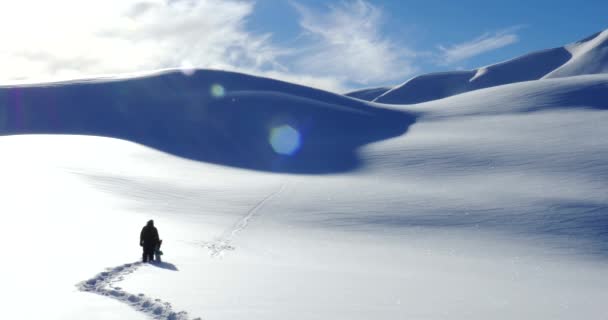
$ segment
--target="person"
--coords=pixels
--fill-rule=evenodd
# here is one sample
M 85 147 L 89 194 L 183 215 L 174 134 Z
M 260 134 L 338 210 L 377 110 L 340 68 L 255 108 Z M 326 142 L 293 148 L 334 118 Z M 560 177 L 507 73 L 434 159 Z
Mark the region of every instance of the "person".
M 154 225 L 154 220 L 149 220 L 142 230 L 140 236 L 140 244 L 143 248 L 143 252 L 142 259 L 143 262 L 150 262 L 154 260 L 154 254 L 156 249 L 159 244 L 159 236 L 157 228 Z

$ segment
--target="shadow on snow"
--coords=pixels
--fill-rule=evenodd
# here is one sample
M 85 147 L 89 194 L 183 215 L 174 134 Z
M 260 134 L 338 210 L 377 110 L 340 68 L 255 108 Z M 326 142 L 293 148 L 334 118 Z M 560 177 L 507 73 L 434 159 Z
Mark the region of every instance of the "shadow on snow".
M 515 236 L 519 235 L 537 237 L 544 239 L 548 237 L 564 240 L 567 244 L 560 248 L 586 254 L 608 257 L 608 203 L 563 201 L 555 200 L 518 207 L 492 208 L 472 210 L 452 209 L 423 211 L 411 214 L 383 212 L 372 213 L 368 215 L 355 217 L 338 213 L 322 222 L 326 226 L 342 228 L 360 229 L 371 228 L 397 228 L 459 229 L 466 230 L 494 231 L 505 232 Z
M 176 70 L 139 78 L 85 81 L 12 87 L 0 87 L 0 134 L 71 134 L 104 136 L 128 140 L 188 159 L 262 171 L 298 173 L 332 173 L 353 170 L 361 164 L 356 150 L 363 145 L 403 134 L 416 119 L 412 114 L 373 107 L 364 102 L 323 91 L 279 81 L 223 71 L 200 70 L 188 76 Z
M 179 271 L 179 270 L 174 264 L 166 262 L 162 262 L 154 261 L 149 264 L 152 266 L 154 266 L 159 268 L 168 270 L 173 271 Z

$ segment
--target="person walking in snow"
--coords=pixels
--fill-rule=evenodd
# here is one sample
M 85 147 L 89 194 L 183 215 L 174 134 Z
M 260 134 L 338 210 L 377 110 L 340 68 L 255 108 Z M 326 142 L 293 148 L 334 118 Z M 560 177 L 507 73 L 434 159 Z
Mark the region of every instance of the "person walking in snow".
M 158 231 L 154 224 L 154 220 L 149 220 L 142 230 L 140 236 L 140 244 L 143 248 L 143 252 L 142 259 L 143 262 L 150 262 L 154 260 L 154 254 L 160 241 Z

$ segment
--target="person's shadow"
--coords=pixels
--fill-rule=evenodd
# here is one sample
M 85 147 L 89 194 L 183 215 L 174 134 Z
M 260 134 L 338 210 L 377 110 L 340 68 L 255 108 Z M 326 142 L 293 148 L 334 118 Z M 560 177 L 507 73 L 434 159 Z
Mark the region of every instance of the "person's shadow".
M 179 271 L 179 270 L 174 264 L 166 262 L 153 261 L 149 264 L 151 265 L 160 268 L 173 271 Z

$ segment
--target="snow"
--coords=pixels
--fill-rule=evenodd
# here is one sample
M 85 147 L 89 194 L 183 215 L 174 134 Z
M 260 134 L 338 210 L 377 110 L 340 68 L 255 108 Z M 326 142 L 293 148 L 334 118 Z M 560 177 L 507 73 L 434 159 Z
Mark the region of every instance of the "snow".
M 375 88 L 363 89 L 354 91 L 346 93 L 345 95 L 351 97 L 367 101 L 372 101 L 379 96 L 383 94 L 391 89 L 390 87 L 377 87 L 379 88 Z
M 201 70 L 190 75 L 171 70 L 130 78 L 99 79 L 95 81 L 73 82 L 23 86 L 7 86 L 0 89 L 0 104 L 16 106 L 4 109 L 5 134 L 48 133 L 96 135 L 129 140 L 186 158 L 244 168 L 277 172 L 304 173 L 344 172 L 358 166 L 355 150 L 363 144 L 399 135 L 414 121 L 413 116 L 405 113 L 371 107 L 364 102 L 339 95 L 293 84 L 241 74 L 214 70 Z M 299 157 L 288 157 L 277 153 L 268 142 L 269 130 L 289 127 L 307 136 L 300 141 L 286 141 L 299 135 L 280 129 L 275 140 L 298 151 Z M 86 109 L 82 107 L 82 100 L 87 101 Z
M 476 71 L 429 76 L 436 81 L 501 78 L 501 84 L 415 105 L 382 105 L 264 78 L 214 70 L 195 70 L 189 74 L 168 70 L 132 76 L 0 87 L 0 189 L 2 193 L 0 235 L 5 250 L 0 272 L 4 302 L 1 316 L 8 319 L 443 319 L 607 319 L 605 302 L 608 298 L 608 163 L 608 74 L 594 74 L 519 81 L 554 66 L 550 59 L 523 75 L 505 66 L 541 59 L 535 55 Z M 148 219 L 154 219 L 163 240 L 163 264 L 140 264 L 139 232 Z M 604 39 L 565 48 L 578 63 L 599 61 L 588 56 Z M 553 56 L 552 50 L 537 54 Z
M 564 77 L 588 74 L 608 73 L 608 69 L 606 61 L 608 61 L 608 29 L 592 37 L 586 41 L 582 41 L 565 47 L 572 54 L 572 58 L 566 63 L 545 76 L 544 78 L 549 78 Z
M 608 30 L 591 37 L 570 45 L 531 53 L 511 60 L 473 70 L 436 73 L 417 76 L 396 87 L 389 90 L 372 100 L 376 102 L 394 104 L 411 104 L 435 100 L 475 90 L 518 82 L 561 77 L 603 73 L 607 72 L 608 58 Z
M 117 300 L 129 305 L 141 312 L 153 317 L 164 319 L 179 320 L 188 319 L 188 313 L 183 311 L 179 312 L 174 311 L 170 303 L 157 299 L 150 298 L 142 293 L 134 294 L 126 292 L 120 287 L 115 284 L 138 270 L 145 263 L 139 262 L 134 263 L 128 263 L 124 265 L 111 268 L 79 284 L 80 291 L 95 293 L 102 296 Z M 154 265 L 172 270 L 177 270 L 173 265 L 162 262 L 159 262 Z

